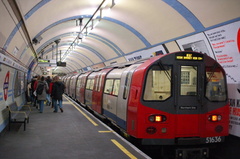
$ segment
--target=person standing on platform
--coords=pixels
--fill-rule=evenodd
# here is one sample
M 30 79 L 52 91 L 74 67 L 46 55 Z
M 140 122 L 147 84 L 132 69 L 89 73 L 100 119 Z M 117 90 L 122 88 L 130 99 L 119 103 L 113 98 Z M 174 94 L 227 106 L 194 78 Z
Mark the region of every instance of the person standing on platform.
M 35 89 L 34 88 L 34 84 L 37 79 L 37 76 L 34 76 L 31 81 L 30 89 L 31 91 L 30 90 L 31 94 L 30 93 L 31 97 L 31 102 L 32 106 L 36 106 L 36 96 L 34 94 Z
M 37 87 L 36 89 L 37 97 L 39 104 L 40 109 L 40 113 L 43 113 L 44 105 L 44 101 L 46 100 L 47 96 L 47 92 L 49 88 L 47 82 L 45 80 L 44 76 L 42 76 L 40 81 L 38 81 Z
M 62 101 L 62 94 L 64 93 L 65 87 L 64 83 L 63 82 L 59 80 L 59 76 L 55 76 L 54 81 L 55 79 L 55 81 L 52 87 L 52 93 L 51 93 L 53 105 L 54 105 L 54 111 L 55 113 L 58 112 L 58 105 L 61 111 L 62 112 L 63 112 Z

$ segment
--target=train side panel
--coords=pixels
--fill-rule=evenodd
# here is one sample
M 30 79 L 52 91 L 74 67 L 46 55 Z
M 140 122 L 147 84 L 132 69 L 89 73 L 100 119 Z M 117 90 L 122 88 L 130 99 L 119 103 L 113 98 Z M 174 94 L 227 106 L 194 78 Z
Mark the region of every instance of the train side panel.
M 76 88 L 75 93 L 75 99 L 77 102 L 81 102 L 79 101 L 80 99 L 80 91 L 81 83 L 81 79 L 80 78 L 81 74 L 77 77 L 76 82 L 76 86 L 75 90 Z
M 71 77 L 74 75 L 71 75 L 66 78 L 66 82 L 65 85 L 66 83 L 65 93 L 70 96 L 69 92 L 70 94 L 70 85 Z

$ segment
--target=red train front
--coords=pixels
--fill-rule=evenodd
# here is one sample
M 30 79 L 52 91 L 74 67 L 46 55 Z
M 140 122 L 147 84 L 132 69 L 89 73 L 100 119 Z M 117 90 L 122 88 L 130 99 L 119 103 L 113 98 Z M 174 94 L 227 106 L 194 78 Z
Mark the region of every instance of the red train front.
M 227 100 L 227 93 L 225 73 L 222 67 L 214 60 L 210 57 L 204 54 L 192 52 L 179 52 L 165 55 L 161 57 L 155 57 L 147 61 L 136 69 L 133 75 L 128 104 L 127 133 L 136 138 L 142 139 L 142 144 L 149 145 L 186 145 L 210 143 L 224 142 L 224 136 L 228 136 L 229 112 L 229 106 Z

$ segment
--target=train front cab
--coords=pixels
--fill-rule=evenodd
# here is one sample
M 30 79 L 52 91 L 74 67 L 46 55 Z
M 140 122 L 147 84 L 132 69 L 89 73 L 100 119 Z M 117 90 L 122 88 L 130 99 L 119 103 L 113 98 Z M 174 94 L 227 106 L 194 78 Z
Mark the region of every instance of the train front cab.
M 195 145 L 199 144 L 223 142 L 224 140 L 224 136 L 228 136 L 229 112 L 229 106 L 227 102 L 227 93 L 225 73 L 221 66 L 210 57 L 204 54 L 189 52 L 182 52 L 178 53 L 174 53 L 154 58 L 155 62 L 148 61 L 139 67 L 135 72 L 132 79 L 132 84 L 130 92 L 128 112 L 128 119 L 127 133 L 137 138 L 142 139 L 142 144 L 147 145 Z

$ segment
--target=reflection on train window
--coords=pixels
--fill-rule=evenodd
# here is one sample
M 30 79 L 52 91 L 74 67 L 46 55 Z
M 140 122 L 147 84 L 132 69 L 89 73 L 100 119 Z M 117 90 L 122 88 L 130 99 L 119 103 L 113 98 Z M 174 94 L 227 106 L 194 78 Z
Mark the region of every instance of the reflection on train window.
M 207 67 L 206 70 L 206 97 L 211 101 L 225 101 L 227 97 L 226 94 L 226 87 L 225 78 L 224 74 L 219 67 L 213 68 L 211 67 Z
M 90 90 L 93 90 L 94 83 L 94 79 L 89 79 L 87 80 L 86 89 Z
M 119 89 L 120 85 L 120 79 L 115 79 L 117 80 L 114 80 L 113 90 L 112 94 L 118 96 Z
M 126 78 L 124 86 L 123 99 L 127 99 L 129 92 L 131 80 L 133 72 L 128 72 L 126 76 Z
M 103 76 L 102 78 L 103 74 L 102 73 L 99 77 L 99 81 L 98 90 L 96 91 L 100 92 L 102 83 L 102 80 Z
M 107 79 L 105 84 L 104 93 L 113 95 L 118 96 L 118 94 L 120 86 L 120 79 Z
M 99 83 L 100 76 L 97 76 L 96 81 L 96 86 L 93 88 L 95 88 L 94 91 L 98 91 Z
M 105 83 L 104 93 L 111 94 L 113 87 L 113 81 L 115 80 L 111 79 L 107 79 Z
M 181 93 L 179 94 L 184 95 L 196 95 L 197 89 L 197 84 L 196 86 L 197 80 L 197 67 L 195 66 L 181 66 L 181 89 L 180 87 Z
M 171 81 L 172 67 L 168 66 L 157 65 L 153 65 L 149 70 L 147 74 L 145 87 L 143 99 L 146 100 L 157 100 L 161 101 L 165 100 L 171 96 Z
M 84 88 L 85 86 L 85 82 L 84 78 L 81 78 L 80 81 L 80 88 Z
M 77 82 L 77 86 L 79 89 L 80 85 L 80 80 L 78 78 Z

